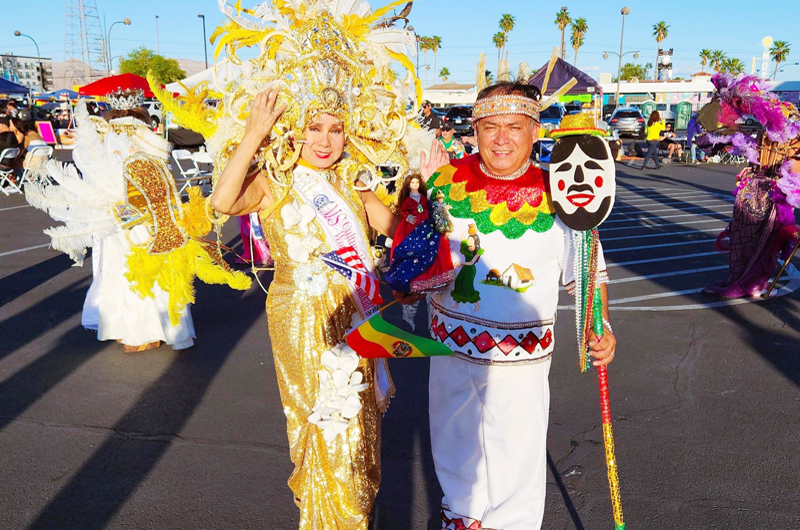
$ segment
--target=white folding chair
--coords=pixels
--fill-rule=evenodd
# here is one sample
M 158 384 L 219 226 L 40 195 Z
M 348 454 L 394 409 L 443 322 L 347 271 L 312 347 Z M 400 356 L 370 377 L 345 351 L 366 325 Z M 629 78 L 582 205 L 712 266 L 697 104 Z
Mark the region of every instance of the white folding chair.
M 188 187 L 194 184 L 199 184 L 200 182 L 209 178 L 208 176 L 201 176 L 200 172 L 196 166 L 191 153 L 185 149 L 174 149 L 171 154 L 182 177 L 175 179 L 179 195 L 183 193 Z
M 14 171 L 13 167 L 15 160 L 18 156 L 20 151 L 18 148 L 5 148 L 0 154 L 0 191 L 7 196 L 13 193 L 22 193 L 22 191 L 18 185 L 14 182 L 13 177 Z
M 199 184 L 204 187 L 207 183 L 210 188 L 214 167 L 214 163 L 213 159 L 209 153 L 205 151 L 199 151 L 192 154 L 193 161 L 198 171 L 198 177 L 202 177 L 204 180 Z
M 24 166 L 23 174 L 20 180 L 20 187 L 30 184 L 34 184 L 37 177 L 41 175 L 41 171 L 47 162 L 52 157 L 53 151 L 53 146 L 36 146 L 31 148 L 26 156 L 26 162 Z

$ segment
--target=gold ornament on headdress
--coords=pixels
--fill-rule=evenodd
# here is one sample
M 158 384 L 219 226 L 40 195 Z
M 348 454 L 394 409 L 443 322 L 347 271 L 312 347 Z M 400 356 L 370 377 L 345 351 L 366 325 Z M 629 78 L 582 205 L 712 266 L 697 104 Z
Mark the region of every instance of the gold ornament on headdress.
M 257 93 L 270 88 L 279 88 L 278 104 L 287 106 L 258 155 L 259 165 L 280 188 L 286 189 L 291 180 L 291 172 L 299 157 L 303 130 L 312 119 L 325 112 L 342 121 L 348 141 L 346 148 L 348 165 L 358 164 L 357 171 L 348 170 L 351 183 L 355 175 L 367 172 L 378 180 L 377 166 L 396 166 L 401 176 L 418 162 L 416 158 L 427 137 L 415 122 L 421 95 L 421 86 L 408 55 L 416 55 L 415 34 L 407 29 L 392 27 L 391 10 L 407 1 L 397 0 L 374 12 L 364 0 L 273 0 L 245 10 L 238 1 L 233 5 L 219 4 L 228 20 L 212 34 L 211 41 L 216 44 L 215 61 L 224 53 L 228 57 L 216 63 L 229 62 L 242 72 L 231 81 L 221 82 L 215 75 L 214 84 L 202 95 L 219 98 L 220 102 L 213 112 L 197 106 L 192 111 L 197 117 L 184 116 L 178 120 L 201 127 L 215 161 L 215 181 L 243 136 L 250 106 Z M 241 48 L 256 46 L 258 50 L 256 59 L 243 60 L 236 54 Z M 397 77 L 392 63 L 399 63 L 407 72 L 405 77 Z M 187 98 L 197 95 L 190 89 L 188 95 L 177 99 L 186 101 L 179 110 L 187 109 Z

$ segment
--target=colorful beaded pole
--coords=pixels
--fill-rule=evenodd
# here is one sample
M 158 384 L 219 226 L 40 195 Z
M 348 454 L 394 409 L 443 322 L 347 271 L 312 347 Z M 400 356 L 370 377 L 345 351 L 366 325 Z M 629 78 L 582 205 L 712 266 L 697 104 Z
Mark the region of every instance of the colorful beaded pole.
M 589 332 L 593 330 L 598 339 L 604 335 L 604 326 L 602 312 L 602 300 L 600 290 L 596 284 L 599 240 L 597 230 L 574 233 L 573 247 L 576 253 L 575 266 L 575 274 L 576 288 L 575 292 L 576 324 L 580 349 L 580 366 L 582 373 L 588 371 L 590 360 L 588 344 Z M 625 525 L 623 515 L 610 409 L 607 366 L 599 366 L 597 370 L 606 464 L 615 530 L 625 530 Z

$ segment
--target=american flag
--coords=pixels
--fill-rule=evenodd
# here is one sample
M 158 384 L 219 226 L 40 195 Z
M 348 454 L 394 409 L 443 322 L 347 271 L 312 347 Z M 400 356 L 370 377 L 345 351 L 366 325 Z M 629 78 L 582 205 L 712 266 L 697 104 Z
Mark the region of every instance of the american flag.
M 375 277 L 368 273 L 360 257 L 351 245 L 329 253 L 322 256 L 322 260 L 327 264 L 340 273 L 351 282 L 366 293 L 374 304 L 379 305 L 384 302 L 379 293 L 379 282 Z

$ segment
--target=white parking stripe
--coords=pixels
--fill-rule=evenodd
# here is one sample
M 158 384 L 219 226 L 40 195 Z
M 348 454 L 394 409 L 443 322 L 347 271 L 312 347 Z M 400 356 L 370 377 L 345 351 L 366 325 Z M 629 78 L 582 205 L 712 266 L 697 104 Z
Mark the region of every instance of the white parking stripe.
M 727 209 L 730 209 L 730 205 L 721 204 L 717 206 L 701 206 L 685 208 L 670 208 L 658 210 L 649 210 L 641 213 L 651 214 L 663 212 L 682 211 L 686 212 L 694 210 L 710 210 L 711 208 L 724 207 Z M 621 216 L 631 219 L 652 217 L 651 215 L 635 217 L 631 217 L 630 215 L 623 212 L 616 215 L 612 209 L 612 212 L 608 218 L 614 217 Z M 722 213 L 720 212 L 714 212 L 717 213 Z
M 723 202 L 719 199 L 714 198 L 705 200 L 695 201 L 694 200 L 690 202 L 686 201 L 664 202 L 656 202 L 655 205 L 667 206 L 675 204 L 689 204 L 694 205 L 706 203 L 712 203 Z M 636 205 L 630 205 L 624 204 L 621 206 L 615 206 L 612 211 L 615 212 L 621 210 L 641 210 L 643 207 Z
M 617 197 L 624 205 L 641 204 L 645 204 L 653 202 L 658 203 L 662 201 L 658 199 L 677 199 L 686 200 L 693 197 L 705 199 L 713 199 L 731 202 L 733 200 L 717 194 L 710 194 L 702 193 L 704 194 L 688 193 L 690 194 L 672 195 L 664 197 L 662 196 L 655 198 L 637 198 L 630 200 L 623 197 Z
M 695 240 L 691 240 L 676 242 L 651 245 L 647 245 L 609 249 L 603 249 L 604 254 L 608 254 L 616 252 L 620 252 L 632 250 L 636 250 L 667 247 L 693 244 L 706 243 L 716 241 L 716 237 L 711 239 Z
M 0 208 L 0 212 L 1 211 L 13 210 L 23 208 L 27 208 L 32 207 L 28 204 L 25 205 L 15 206 L 12 207 Z
M 651 263 L 668 261 L 688 259 L 688 258 L 701 257 L 712 255 L 720 255 L 725 253 L 718 251 L 709 251 L 711 252 L 691 253 L 693 254 L 671 256 L 627 261 L 621 262 L 608 263 L 607 268 L 647 263 Z
M 704 288 L 696 288 L 694 289 L 690 289 L 678 291 L 672 291 L 663 293 L 659 293 L 625 298 L 610 300 L 607 305 L 617 305 L 630 302 L 637 302 L 670 297 L 677 296 L 681 296 L 691 294 L 696 294 L 701 292 Z
M 602 226 L 613 223 L 625 222 L 639 220 L 643 220 L 645 221 L 652 218 L 661 219 L 670 219 L 684 217 L 706 217 L 710 215 L 710 213 L 702 214 L 698 214 L 683 214 L 667 216 L 655 216 L 637 217 L 625 216 L 625 218 L 616 220 L 609 221 L 605 221 Z M 724 215 L 728 212 L 712 212 L 720 215 Z
M 710 229 L 693 230 L 670 232 L 652 233 L 652 232 L 633 235 L 621 236 L 606 238 L 601 238 L 601 241 L 606 242 L 610 241 L 634 239 L 649 238 L 661 237 L 677 235 L 683 235 L 696 233 L 715 232 L 721 231 L 717 228 L 712 228 Z
M 730 266 L 726 264 L 717 266 L 707 267 L 692 269 L 647 275 L 636 276 L 632 277 L 616 279 L 608 281 L 611 284 L 626 283 L 630 282 L 648 280 L 658 278 L 670 277 L 684 275 L 727 269 Z
M 43 248 L 51 246 L 48 242 L 47 244 L 38 245 L 24 248 L 0 253 L 0 257 L 28 251 Z
M 645 225 L 639 224 L 610 228 L 600 228 L 601 240 L 605 238 L 601 236 L 607 232 L 623 230 L 640 229 L 649 229 L 664 226 L 680 226 L 716 222 L 728 222 L 720 219 L 704 219 L 704 220 L 676 223 L 668 223 L 646 224 Z

